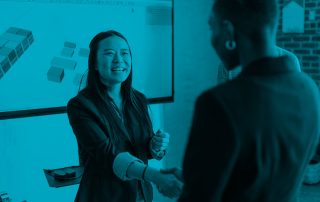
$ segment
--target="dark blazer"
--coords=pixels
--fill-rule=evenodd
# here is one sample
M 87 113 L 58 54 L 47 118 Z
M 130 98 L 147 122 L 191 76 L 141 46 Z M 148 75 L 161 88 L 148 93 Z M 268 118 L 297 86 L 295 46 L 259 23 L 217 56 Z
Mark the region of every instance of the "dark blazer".
M 209 201 L 216 202 L 287 202 L 296 200 L 306 166 L 313 156 L 318 140 L 320 129 L 320 111 L 319 107 L 320 101 L 318 89 L 314 82 L 305 74 L 297 71 L 291 60 L 286 57 L 278 58 L 264 58 L 256 61 L 247 66 L 237 78 L 209 90 L 202 94 L 197 101 L 192 126 L 183 164 L 183 172 L 185 184 L 180 202 L 205 202 Z
M 84 167 L 84 173 L 82 177 L 75 201 L 80 202 L 135 202 L 138 190 L 142 190 L 146 202 L 151 202 L 153 196 L 151 183 L 136 180 L 124 181 L 120 180 L 113 172 L 112 167 L 114 159 L 118 153 L 127 151 L 140 159 L 147 164 L 147 160 L 152 158 L 148 147 L 151 136 L 142 126 L 141 120 L 136 120 L 130 110 L 127 119 L 131 124 L 127 127 L 112 129 L 110 122 L 113 115 L 104 110 L 97 103 L 97 97 L 86 88 L 75 97 L 70 100 L 67 106 L 67 111 L 70 123 L 76 137 L 78 144 L 80 162 Z M 113 140 L 109 135 L 113 132 L 120 136 L 127 132 L 131 138 L 122 138 L 118 141 Z M 146 99 L 143 94 L 136 92 L 140 99 Z

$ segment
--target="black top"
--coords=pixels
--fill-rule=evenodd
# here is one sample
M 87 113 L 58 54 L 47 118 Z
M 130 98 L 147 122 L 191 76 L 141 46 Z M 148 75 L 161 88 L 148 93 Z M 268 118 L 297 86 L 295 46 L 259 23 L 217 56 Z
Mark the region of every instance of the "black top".
M 97 97 L 86 88 L 75 97 L 70 100 L 67 106 L 67 111 L 70 123 L 77 140 L 78 144 L 80 162 L 84 167 L 84 171 L 77 194 L 75 201 L 80 202 L 135 202 L 137 197 L 138 191 L 141 190 L 146 202 L 151 202 L 153 197 L 152 188 L 151 184 L 147 182 L 135 180 L 123 181 L 114 175 L 112 167 L 114 159 L 120 152 L 128 152 L 140 159 L 147 164 L 147 160 L 152 158 L 148 146 L 152 136 L 143 126 L 142 121 L 136 119 L 132 111 L 128 109 L 128 114 L 126 114 L 125 121 L 121 127 L 111 127 L 110 122 L 115 120 L 110 118 L 115 115 L 113 109 L 105 110 L 102 105 L 97 105 Z M 146 99 L 143 94 L 135 91 L 141 101 Z M 114 133 L 121 139 L 117 140 L 113 140 L 109 134 Z
M 192 126 L 183 165 L 185 184 L 180 202 L 195 201 L 205 202 L 209 201 L 218 202 L 222 201 L 239 202 L 287 202 L 296 200 L 306 167 L 313 155 L 319 138 L 320 126 L 320 102 L 319 91 L 313 80 L 305 74 L 297 71 L 293 63 L 286 57 L 278 58 L 263 58 L 248 65 L 238 77 L 203 93 L 197 100 Z

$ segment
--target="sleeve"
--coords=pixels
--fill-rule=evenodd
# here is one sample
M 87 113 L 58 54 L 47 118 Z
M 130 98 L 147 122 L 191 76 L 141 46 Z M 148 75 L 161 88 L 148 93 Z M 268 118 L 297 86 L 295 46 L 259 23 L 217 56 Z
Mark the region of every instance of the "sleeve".
M 144 94 L 140 92 L 135 90 L 135 92 L 139 98 L 139 99 L 143 106 L 145 112 L 147 113 L 149 121 L 150 121 L 150 129 L 152 130 L 151 134 L 148 135 L 146 143 L 147 143 L 144 148 L 145 148 L 146 155 L 149 160 L 154 158 L 150 149 L 150 145 L 152 137 L 155 135 L 153 131 L 153 126 L 152 121 L 150 116 L 151 112 L 151 111 L 148 104 L 150 103 Z
M 72 99 L 67 106 L 67 112 L 70 124 L 77 139 L 78 143 L 88 154 L 105 168 L 112 169 L 112 165 L 116 156 L 120 153 L 125 152 L 116 148 L 98 124 L 94 119 L 90 111 L 86 108 L 76 99 Z
M 116 156 L 113 165 L 113 170 L 116 176 L 119 178 L 124 181 L 135 179 L 142 180 L 143 170 L 144 170 L 146 165 L 139 159 L 131 155 L 130 153 L 126 152 L 122 152 Z
M 149 160 L 154 159 L 154 155 L 152 154 L 151 147 L 151 141 L 154 134 L 153 132 L 150 136 L 151 137 L 148 137 L 146 148 L 146 153 L 148 161 Z
M 223 106 L 210 94 L 204 94 L 197 99 L 197 101 L 189 138 L 183 163 L 183 176 L 185 184 L 179 202 L 196 201 L 222 201 L 224 192 L 234 168 L 238 153 L 239 147 L 239 142 L 236 137 L 232 126 L 232 122 L 223 109 Z

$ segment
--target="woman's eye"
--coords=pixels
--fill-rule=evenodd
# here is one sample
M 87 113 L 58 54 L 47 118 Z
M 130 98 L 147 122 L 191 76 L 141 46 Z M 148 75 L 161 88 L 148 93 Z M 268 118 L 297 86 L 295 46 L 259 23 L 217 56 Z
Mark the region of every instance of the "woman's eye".
M 105 55 L 113 55 L 113 52 L 105 52 Z

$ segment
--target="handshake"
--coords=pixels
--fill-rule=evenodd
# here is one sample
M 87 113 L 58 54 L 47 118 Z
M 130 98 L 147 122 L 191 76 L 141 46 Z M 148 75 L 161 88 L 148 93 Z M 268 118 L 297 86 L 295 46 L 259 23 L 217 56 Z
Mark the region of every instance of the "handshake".
M 178 198 L 180 195 L 182 191 L 183 187 L 183 183 L 182 170 L 179 168 L 169 168 L 167 169 L 161 169 L 159 173 L 157 174 L 156 179 L 154 182 L 156 185 L 159 192 L 165 196 L 171 198 Z
M 169 197 L 170 198 L 175 198 L 179 197 L 182 191 L 183 186 L 183 182 L 182 171 L 180 168 L 170 168 L 168 169 L 163 169 L 152 172 L 148 172 L 147 176 L 151 176 L 151 177 L 150 181 L 154 183 L 157 187 L 159 192 L 165 196 Z M 160 160 L 164 155 L 168 147 L 170 136 L 169 134 L 159 129 L 156 134 L 152 137 L 150 144 L 151 153 L 154 158 Z

